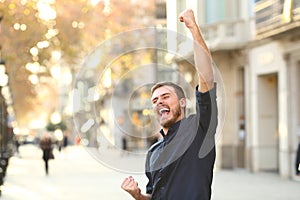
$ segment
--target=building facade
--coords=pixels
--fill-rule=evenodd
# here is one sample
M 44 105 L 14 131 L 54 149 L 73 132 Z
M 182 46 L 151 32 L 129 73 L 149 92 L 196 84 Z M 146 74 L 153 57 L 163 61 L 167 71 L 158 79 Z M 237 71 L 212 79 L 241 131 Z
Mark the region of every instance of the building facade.
M 298 144 L 300 122 L 299 113 L 299 103 L 300 101 L 298 92 L 300 84 L 299 78 L 300 72 L 299 58 L 300 50 L 300 39 L 299 35 L 300 31 L 300 0 L 290 1 L 292 0 L 278 1 L 273 1 L 256 1 L 254 6 L 256 31 L 255 40 L 247 46 L 248 52 L 248 65 L 246 70 L 248 79 L 247 105 L 248 111 L 247 117 L 251 123 L 247 126 L 251 135 L 248 136 L 249 144 L 247 146 L 248 152 L 249 166 L 253 171 L 268 170 L 277 171 L 282 177 L 293 177 L 295 173 L 295 154 Z
M 300 69 L 299 54 L 299 33 L 300 29 L 299 12 L 300 0 L 273 0 L 269 1 L 263 0 L 249 1 L 227 0 L 201 0 L 195 1 L 189 0 L 185 1 L 179 0 L 175 2 L 168 0 L 167 5 L 167 28 L 189 37 L 184 27 L 176 20 L 180 12 L 187 8 L 193 8 L 202 32 L 207 42 L 217 69 L 222 77 L 219 81 L 218 90 L 224 100 L 219 101 L 223 122 L 219 130 L 220 134 L 217 138 L 217 168 L 245 168 L 253 172 L 264 171 L 273 171 L 284 177 L 294 177 L 295 167 L 295 154 L 298 142 L 300 122 L 299 93 L 300 82 L 298 78 Z M 188 61 L 193 57 L 192 52 L 187 52 L 184 59 L 175 59 L 178 70 L 185 74 L 193 74 L 193 65 Z M 178 52 L 182 52 L 180 48 L 185 41 L 177 41 L 176 46 Z M 196 78 L 194 77 L 188 81 L 194 86 Z M 225 95 L 220 85 L 224 86 Z

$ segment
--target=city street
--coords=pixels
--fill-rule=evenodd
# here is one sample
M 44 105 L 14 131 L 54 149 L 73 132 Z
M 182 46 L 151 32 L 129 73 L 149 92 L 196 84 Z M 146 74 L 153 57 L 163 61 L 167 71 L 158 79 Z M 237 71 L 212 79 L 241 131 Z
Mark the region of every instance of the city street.
M 147 148 L 162 135 L 169 140 L 154 148 L 149 163 L 149 168 L 158 171 L 151 182 L 170 182 L 182 187 L 172 188 L 178 199 L 195 200 L 188 196 L 199 196 L 207 191 L 202 179 L 211 167 L 211 158 L 194 161 L 206 154 L 215 145 L 217 154 L 213 180 L 211 200 L 300 200 L 300 174 L 300 149 L 300 0 L 221 0 L 155 0 L 151 1 L 87 0 L 58 1 L 52 0 L 0 0 L 0 183 L 0 200 L 133 200 L 132 196 L 120 188 L 124 179 L 132 175 L 144 194 L 148 180 L 144 171 Z M 170 164 L 180 155 L 186 156 L 173 165 L 176 173 L 166 173 L 160 168 Z M 167 186 L 158 185 L 164 195 L 162 200 L 173 200 Z M 40 142 L 45 158 L 52 158 L 45 167 Z M 51 139 L 56 145 L 53 158 Z M 160 134 L 161 127 L 165 134 Z M 197 153 L 196 144 L 200 145 Z
M 26 145 L 20 147 L 20 157 L 11 157 L 4 185 L 2 187 L 2 200 L 75 200 L 79 199 L 98 200 L 128 200 L 133 199 L 119 187 L 124 177 L 128 176 L 129 174 L 122 173 L 106 167 L 97 161 L 81 146 L 71 146 L 61 152 L 55 151 L 55 159 L 50 161 L 50 172 L 48 176 L 45 175 L 44 164 L 41 158 L 42 152 L 36 146 L 30 145 Z M 222 170 L 215 173 L 213 188 L 213 200 L 298 200 L 300 199 L 300 181 L 294 181 L 281 178 L 276 173 L 259 173 L 254 175 L 244 170 Z M 143 174 L 133 174 L 134 178 L 138 181 L 143 191 L 145 190 L 146 178 Z M 134 165 L 137 162 L 144 162 L 143 159 L 139 159 L 135 158 L 131 155 L 123 156 L 119 159 L 126 159 Z

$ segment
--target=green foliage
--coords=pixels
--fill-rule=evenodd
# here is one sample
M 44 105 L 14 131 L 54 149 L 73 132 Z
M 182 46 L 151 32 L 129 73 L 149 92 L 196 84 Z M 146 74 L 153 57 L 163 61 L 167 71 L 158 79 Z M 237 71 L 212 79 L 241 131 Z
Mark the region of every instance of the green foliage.
M 55 105 L 57 93 L 54 91 L 56 87 L 55 83 L 52 79 L 50 71 L 53 66 L 51 59 L 51 53 L 57 50 L 61 52 L 61 58 L 60 63 L 70 68 L 74 74 L 80 68 L 80 64 L 86 55 L 92 51 L 97 45 L 119 33 L 137 28 L 152 26 L 154 21 L 150 19 L 154 14 L 154 0 L 142 1 L 133 3 L 128 0 L 110 0 L 109 5 L 105 5 L 105 1 L 101 1 L 96 5 L 91 5 L 89 0 L 70 0 L 66 1 L 58 0 L 53 4 L 49 5 L 56 11 L 56 18 L 49 21 L 46 21 L 39 18 L 38 3 L 40 1 L 32 0 L 23 1 L 17 0 L 0 0 L 0 16 L 4 16 L 1 22 L 0 37 L 0 44 L 2 48 L 2 56 L 5 61 L 8 75 L 10 88 L 14 99 L 14 108 L 17 121 L 20 126 L 26 126 L 34 118 L 40 119 L 47 115 L 40 114 L 50 113 Z M 43 70 L 37 73 L 40 82 L 36 85 L 32 84 L 28 78 L 31 74 L 25 67 L 27 63 L 32 63 L 37 61 Z M 132 57 L 128 56 L 124 56 L 114 64 L 123 68 L 119 71 L 115 70 L 117 76 L 128 71 L 134 61 Z M 37 43 L 45 41 L 49 43 L 49 47 L 38 48 L 38 56 L 31 55 L 30 48 L 37 47 Z M 51 37 L 47 37 L 47 33 L 55 31 L 57 34 Z M 132 44 L 132 41 L 128 39 L 127 44 L 119 44 L 120 47 Z M 107 6 L 110 6 L 110 12 L 105 12 Z M 49 124 L 49 128 L 53 129 L 54 125 Z M 21 26 L 26 28 L 21 30 Z M 109 56 L 106 61 L 110 59 Z
M 46 127 L 47 131 L 54 131 L 58 129 L 62 130 L 63 131 L 67 130 L 67 128 L 66 124 L 62 121 L 61 122 L 57 124 L 53 124 L 52 122 L 49 122 Z

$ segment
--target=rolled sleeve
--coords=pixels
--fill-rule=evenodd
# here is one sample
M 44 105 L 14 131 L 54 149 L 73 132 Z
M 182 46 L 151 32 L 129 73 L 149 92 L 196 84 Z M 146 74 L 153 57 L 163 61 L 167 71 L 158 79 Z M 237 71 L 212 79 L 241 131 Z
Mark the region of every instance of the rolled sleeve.
M 200 113 L 200 124 L 203 129 L 204 132 L 206 132 L 208 128 L 211 124 L 217 124 L 217 111 L 216 92 L 217 85 L 218 84 L 214 83 L 214 87 L 210 90 L 206 92 L 202 93 L 198 91 L 198 85 L 196 88 L 196 96 L 197 106 L 196 104 L 197 109 L 197 113 Z

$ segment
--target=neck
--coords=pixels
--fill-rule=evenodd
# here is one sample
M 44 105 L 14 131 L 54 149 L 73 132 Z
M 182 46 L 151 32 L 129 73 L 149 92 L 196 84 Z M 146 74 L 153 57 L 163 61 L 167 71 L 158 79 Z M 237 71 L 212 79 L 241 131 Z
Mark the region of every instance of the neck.
M 167 135 L 169 128 L 170 127 L 165 128 L 167 127 L 163 127 L 162 129 L 165 135 Z
M 184 116 L 182 117 L 176 121 L 176 122 L 169 126 L 167 127 L 162 127 L 162 129 L 165 135 L 169 134 L 168 133 L 168 131 L 170 127 L 171 126 L 174 124 L 175 124 L 180 121 L 184 118 Z

